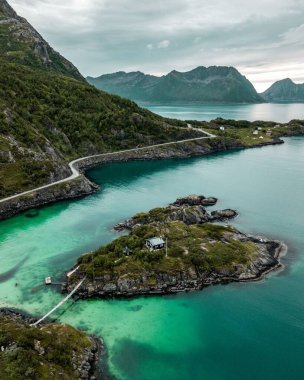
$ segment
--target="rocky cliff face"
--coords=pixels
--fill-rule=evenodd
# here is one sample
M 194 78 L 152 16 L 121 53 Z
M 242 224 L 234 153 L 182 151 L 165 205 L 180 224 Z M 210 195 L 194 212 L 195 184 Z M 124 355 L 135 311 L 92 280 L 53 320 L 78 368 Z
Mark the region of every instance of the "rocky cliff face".
M 7 2 L 6 0 L 0 0 L 0 23 L 1 41 L 0 48 L 2 57 L 9 61 L 27 65 L 34 65 L 35 67 L 50 71 L 60 72 L 65 75 L 69 76 L 78 80 L 84 80 L 84 79 L 75 66 L 53 49 L 31 25 L 27 21 L 27 20 L 19 16 Z
M 248 103 L 263 102 L 262 98 L 258 95 L 252 84 L 233 67 L 221 67 L 213 66 L 211 67 L 200 67 L 188 72 L 179 72 L 175 70 L 164 76 L 158 77 L 144 74 L 140 72 L 136 72 L 130 73 L 120 72 L 112 74 L 103 75 L 97 78 L 87 77 L 88 82 L 103 90 L 126 97 L 130 99 L 139 101 L 162 102 L 173 102 L 177 101 L 188 102 L 243 102 Z
M 268 89 L 260 95 L 267 101 L 270 102 L 304 102 L 304 84 L 298 84 L 294 83 L 291 79 L 287 78 L 276 82 Z

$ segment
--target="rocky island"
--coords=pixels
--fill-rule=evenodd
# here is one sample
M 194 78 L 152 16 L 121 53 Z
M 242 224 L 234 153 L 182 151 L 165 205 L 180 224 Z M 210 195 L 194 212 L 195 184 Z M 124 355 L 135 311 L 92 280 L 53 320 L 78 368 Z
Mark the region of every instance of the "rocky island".
M 280 266 L 279 257 L 281 251 L 284 247 L 283 243 L 245 234 L 239 231 L 234 226 L 213 223 L 227 220 L 235 217 L 238 213 L 231 209 L 208 212 L 203 204 L 216 204 L 216 197 L 191 196 L 179 199 L 167 207 L 153 209 L 146 213 L 139 213 L 132 218 L 114 227 L 118 230 L 129 230 L 129 235 L 120 237 L 109 244 L 92 253 L 87 254 L 80 257 L 77 264 L 78 269 L 64 287 L 64 291 L 71 291 L 80 278 L 86 278 L 78 293 L 79 298 L 102 297 L 129 297 L 141 295 L 160 295 L 201 289 L 209 285 L 237 281 L 248 281 L 260 279 L 263 275 Z
M 40 379 L 91 380 L 104 378 L 101 374 L 96 372 L 99 359 L 103 350 L 103 345 L 99 339 L 88 336 L 68 325 L 56 323 L 45 323 L 38 327 L 31 327 L 30 324 L 36 321 L 34 318 L 28 317 L 18 312 L 8 310 L 0 309 L 0 365 L 1 371 L 0 378 L 8 380 L 29 379 Z

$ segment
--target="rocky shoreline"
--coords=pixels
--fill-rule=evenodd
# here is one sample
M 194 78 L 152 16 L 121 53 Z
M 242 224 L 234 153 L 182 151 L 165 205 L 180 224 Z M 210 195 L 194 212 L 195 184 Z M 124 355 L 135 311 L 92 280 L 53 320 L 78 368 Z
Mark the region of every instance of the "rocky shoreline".
M 146 248 L 142 247 L 134 262 L 132 255 L 126 258 L 121 258 L 119 251 L 124 244 L 128 244 L 127 236 L 120 239 L 125 239 L 121 245 L 113 245 L 107 250 L 99 252 L 105 255 L 111 255 L 112 250 L 117 253 L 113 257 L 113 268 L 121 263 L 123 269 L 107 270 L 98 273 L 98 264 L 95 268 L 95 274 L 93 278 L 87 275 L 85 268 L 94 258 L 96 254 L 82 256 L 77 264 L 79 268 L 73 279 L 69 279 L 62 289 L 63 292 L 70 292 L 80 278 L 87 277 L 76 295 L 81 299 L 94 298 L 128 298 L 138 296 L 163 295 L 200 290 L 209 285 L 222 284 L 230 282 L 239 282 L 256 281 L 264 277 L 267 273 L 281 267 L 280 258 L 281 253 L 287 249 L 284 243 L 274 240 L 242 233 L 231 226 L 214 225 L 210 223 L 232 219 L 239 214 L 234 210 L 216 210 L 209 213 L 202 204 L 216 204 L 217 198 L 193 195 L 175 200 L 170 206 L 151 210 L 146 213 L 140 213 L 114 227 L 118 230 L 129 230 L 130 244 L 148 234 L 151 228 L 153 234 L 157 231 L 165 231 L 172 248 L 169 257 L 176 258 L 176 250 L 185 262 L 175 261 L 173 266 L 165 266 L 168 259 L 167 254 L 167 248 L 164 256 L 160 257 L 160 264 L 148 264 L 144 261 L 140 264 L 140 259 L 145 253 Z M 196 243 L 194 262 L 189 264 L 188 255 Z M 196 261 L 207 256 L 207 267 Z M 227 259 L 231 252 L 240 252 L 236 256 L 232 253 L 231 259 Z M 222 264 L 218 264 L 218 260 L 224 260 Z M 181 239 L 185 235 L 186 243 Z M 153 262 L 153 256 L 157 253 L 151 253 Z M 129 269 L 125 269 L 127 264 Z
M 80 361 L 73 352 L 71 359 L 72 367 L 75 372 L 74 379 L 87 380 L 107 379 L 104 374 L 100 373 L 99 364 L 101 356 L 103 356 L 105 352 L 105 348 L 103 343 L 99 338 L 92 336 L 89 337 L 91 344 L 91 348 L 85 348 L 82 353 Z M 37 319 L 19 311 L 10 309 L 0 309 L 0 320 L 4 318 L 9 318 L 10 323 L 15 323 L 19 328 L 24 325 L 27 326 L 37 321 Z M 0 348 L 0 354 L 9 351 L 18 350 L 18 342 L 13 342 L 8 346 L 6 347 L 2 345 Z M 42 357 L 45 353 L 44 349 L 41 346 L 39 341 L 35 341 L 35 345 L 34 348 L 38 356 Z M 46 326 L 53 325 L 48 322 L 43 322 L 41 325 L 42 331 Z
M 37 208 L 60 201 L 61 201 L 79 198 L 96 192 L 99 188 L 99 186 L 91 182 L 83 175 L 82 175 L 76 179 L 59 184 L 55 186 L 31 192 L 31 193 L 6 201 L 0 205 L 0 220 L 7 219 L 22 212 Z
M 86 280 L 78 292 L 76 296 L 80 299 L 97 298 L 109 299 L 114 298 L 132 298 L 142 296 L 170 295 L 185 292 L 191 292 L 201 290 L 211 285 L 226 284 L 233 282 L 245 282 L 258 281 L 264 278 L 269 273 L 282 267 L 280 260 L 281 253 L 287 249 L 285 244 L 279 241 L 275 241 L 263 239 L 264 243 L 268 248 L 262 253 L 260 258 L 254 262 L 249 270 L 236 275 L 229 275 L 224 271 L 221 273 L 207 273 L 199 274 L 195 273 L 189 274 L 182 272 L 172 275 L 160 273 L 154 273 L 144 272 L 141 278 L 132 280 L 131 279 L 125 280 L 109 275 L 95 278 L 95 283 Z M 143 287 L 147 277 L 152 276 L 157 278 L 157 286 Z M 257 237 L 246 235 L 242 235 L 248 241 L 257 242 L 261 240 Z M 62 289 L 63 292 L 68 292 L 72 290 L 74 284 L 65 284 Z
M 85 171 L 93 167 L 106 164 L 122 162 L 173 159 L 178 159 L 202 156 L 228 150 L 248 148 L 235 139 L 227 138 L 223 139 L 219 138 L 215 138 L 205 139 L 203 138 L 199 140 L 180 142 L 170 145 L 159 146 L 144 148 L 137 151 L 131 151 L 119 152 L 106 155 L 98 155 L 86 158 L 75 164 L 75 167 L 84 174 L 75 179 L 50 187 L 40 190 L 34 191 L 27 195 L 18 197 L 0 204 L 0 220 L 7 219 L 22 212 L 35 208 L 41 207 L 59 201 L 79 198 L 94 193 L 100 188 L 85 177 Z M 275 145 L 284 143 L 279 138 L 270 142 L 260 143 L 256 147 L 261 147 L 269 145 Z
M 126 230 L 130 231 L 142 225 L 164 223 L 181 221 L 187 225 L 197 225 L 206 223 L 221 222 L 227 221 L 234 218 L 238 215 L 237 211 L 231 209 L 219 210 L 208 212 L 205 207 L 215 205 L 217 202 L 217 198 L 194 195 L 191 195 L 186 197 L 177 199 L 175 202 L 168 206 L 163 208 L 157 208 L 152 210 L 148 213 L 140 213 L 129 219 L 114 226 L 115 231 L 122 231 Z

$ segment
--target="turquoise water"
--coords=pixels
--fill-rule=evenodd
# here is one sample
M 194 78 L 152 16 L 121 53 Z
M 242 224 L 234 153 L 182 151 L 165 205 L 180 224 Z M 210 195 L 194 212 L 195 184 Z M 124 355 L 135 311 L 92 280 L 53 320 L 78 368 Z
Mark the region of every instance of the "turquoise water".
M 275 104 L 271 103 L 255 104 L 224 104 L 212 105 L 208 104 L 202 105 L 173 105 L 140 103 L 140 105 L 152 111 L 165 117 L 187 120 L 202 120 L 209 121 L 218 117 L 226 119 L 247 120 L 251 121 L 260 120 L 269 120 L 279 122 L 287 122 L 293 119 L 304 119 L 304 103 L 298 103 Z
M 122 380 L 165 380 L 206 379 L 216 380 L 255 379 L 294 380 L 303 379 L 304 325 L 304 204 L 303 200 L 304 180 L 304 138 L 290 138 L 282 145 L 223 153 L 195 159 L 114 164 L 91 170 L 88 176 L 103 186 L 98 193 L 80 200 L 61 203 L 42 209 L 38 217 L 32 219 L 22 215 L 0 223 L 0 306 L 16 307 L 37 315 L 45 313 L 63 297 L 53 288 L 45 288 L 42 284 L 44 277 L 51 275 L 60 281 L 63 272 L 69 269 L 79 255 L 111 240 L 117 235 L 111 226 L 138 211 L 169 203 L 179 196 L 196 193 L 219 197 L 218 208 L 235 207 L 240 213 L 234 224 L 244 232 L 259 233 L 285 241 L 289 246 L 288 254 L 283 258 L 285 269 L 272 274 L 262 282 L 211 287 L 201 292 L 158 298 L 141 298 L 125 301 L 106 301 L 100 300 L 69 302 L 54 314 L 54 318 L 103 337 L 108 349 L 107 362 L 109 371 Z

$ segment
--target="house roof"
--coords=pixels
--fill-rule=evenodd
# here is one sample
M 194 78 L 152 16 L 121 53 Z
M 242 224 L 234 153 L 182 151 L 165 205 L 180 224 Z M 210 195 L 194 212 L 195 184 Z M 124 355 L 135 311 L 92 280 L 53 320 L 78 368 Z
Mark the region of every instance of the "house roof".
M 164 244 L 164 240 L 162 238 L 158 237 L 154 237 L 154 238 L 147 239 L 146 241 L 147 241 L 153 246 Z

